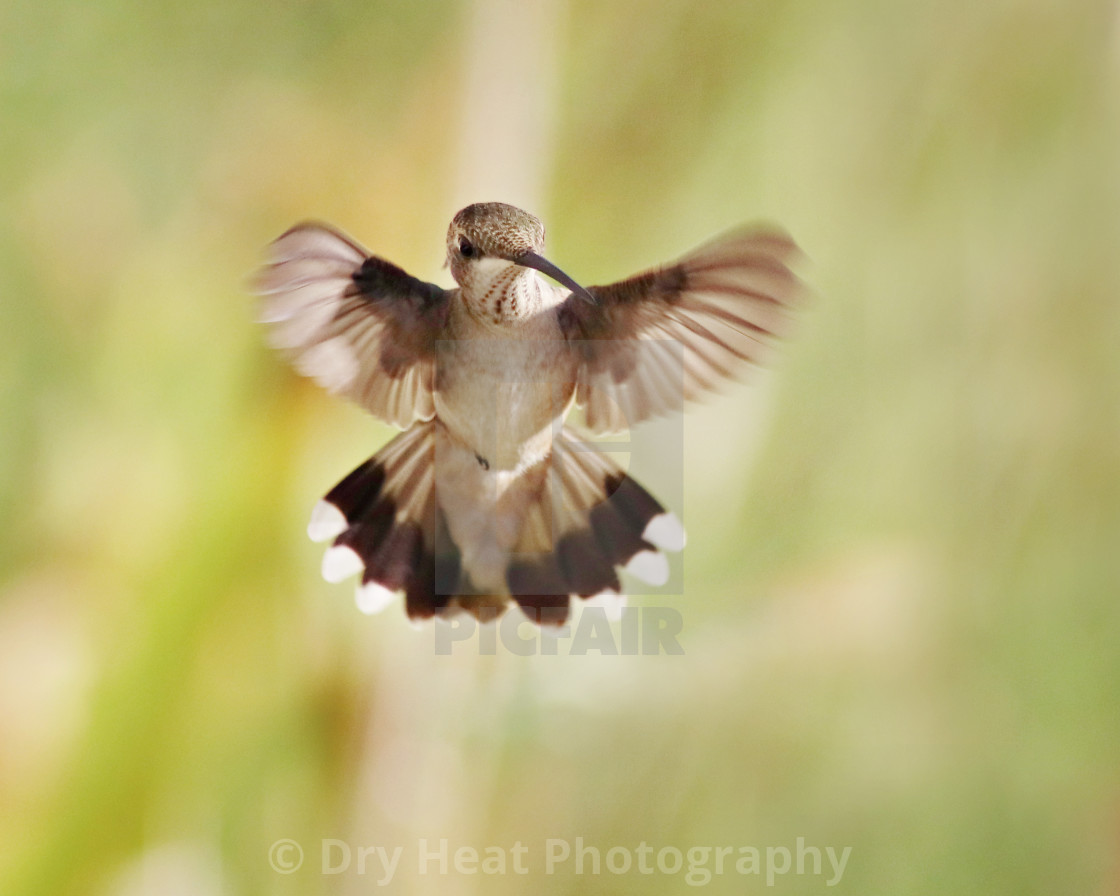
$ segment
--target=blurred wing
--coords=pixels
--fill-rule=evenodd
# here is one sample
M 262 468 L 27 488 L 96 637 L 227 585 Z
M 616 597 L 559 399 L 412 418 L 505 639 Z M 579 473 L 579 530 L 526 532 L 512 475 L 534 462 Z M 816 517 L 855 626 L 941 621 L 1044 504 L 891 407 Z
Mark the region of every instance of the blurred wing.
M 696 249 L 671 266 L 655 269 L 610 285 L 588 287 L 599 303 L 595 307 L 572 294 L 558 310 L 561 327 L 579 359 L 576 401 L 584 407 L 588 426 L 596 432 L 616 432 L 647 418 L 682 408 L 684 402 L 698 397 L 770 358 L 775 339 L 787 333 L 792 322 L 792 308 L 802 293 L 802 284 L 788 266 L 800 253 L 792 239 L 781 231 L 756 227 L 734 231 Z
M 289 352 L 295 368 L 332 392 L 344 394 L 387 422 L 405 429 L 417 419 L 428 420 L 434 416 L 433 400 L 435 343 L 445 324 L 449 292 L 413 277 L 327 226 L 305 222 L 291 229 L 270 244 L 267 263 L 255 282 L 262 299 L 261 320 L 272 325 L 271 344 Z

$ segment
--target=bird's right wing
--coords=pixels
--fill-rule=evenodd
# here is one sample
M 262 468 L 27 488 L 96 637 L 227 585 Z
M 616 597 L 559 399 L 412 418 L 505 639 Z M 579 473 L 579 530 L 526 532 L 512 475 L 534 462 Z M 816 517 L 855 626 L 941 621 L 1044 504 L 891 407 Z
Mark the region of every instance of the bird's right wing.
M 272 324 L 271 343 L 289 353 L 295 368 L 330 391 L 346 395 L 388 423 L 405 428 L 417 420 L 428 420 L 434 416 L 435 347 L 447 319 L 450 292 L 414 277 L 381 258 L 369 254 L 362 246 L 329 226 L 303 222 L 280 236 L 269 246 L 267 262 L 256 278 L 256 290 L 262 297 L 262 321 Z
M 684 403 L 715 389 L 748 367 L 766 362 L 774 339 L 786 333 L 792 320 L 791 311 L 804 289 L 790 266 L 801 253 L 786 233 L 765 226 L 735 230 L 704 245 L 674 263 L 609 285 L 587 287 L 596 300 L 594 306 L 571 294 L 558 310 L 558 322 L 578 361 L 576 402 L 584 407 L 587 424 L 594 432 L 620 431 L 644 419 L 682 408 Z

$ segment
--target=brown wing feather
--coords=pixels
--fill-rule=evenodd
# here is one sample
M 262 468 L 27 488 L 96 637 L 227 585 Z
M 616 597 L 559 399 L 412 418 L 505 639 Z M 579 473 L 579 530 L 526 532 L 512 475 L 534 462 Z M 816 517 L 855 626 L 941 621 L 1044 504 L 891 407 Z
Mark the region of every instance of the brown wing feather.
M 386 422 L 405 428 L 415 421 L 433 417 L 434 347 L 445 325 L 449 293 L 414 277 L 383 259 L 369 254 L 362 246 L 330 227 L 308 222 L 291 229 L 271 244 L 266 265 L 257 276 L 256 287 L 262 298 L 262 320 L 272 325 L 271 343 L 289 352 L 296 369 L 331 391 L 348 396 Z
M 599 302 L 595 307 L 571 295 L 559 310 L 560 325 L 581 360 L 576 400 L 585 408 L 587 423 L 595 432 L 618 431 L 647 418 L 682 408 L 683 403 L 714 390 L 752 365 L 763 365 L 770 357 L 774 340 L 786 334 L 792 321 L 792 310 L 804 288 L 789 266 L 800 253 L 792 239 L 780 230 L 757 227 L 735 230 L 695 250 L 671 266 L 654 269 L 613 284 L 588 288 Z

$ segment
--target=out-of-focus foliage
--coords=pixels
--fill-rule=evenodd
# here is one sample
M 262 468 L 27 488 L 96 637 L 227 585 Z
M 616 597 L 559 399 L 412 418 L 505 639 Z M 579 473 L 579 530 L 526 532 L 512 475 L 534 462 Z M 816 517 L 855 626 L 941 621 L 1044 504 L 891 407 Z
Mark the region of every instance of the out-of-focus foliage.
M 681 893 L 682 874 L 542 874 L 546 838 L 610 846 L 852 846 L 838 893 L 1115 893 L 1120 817 L 1120 32 L 1115 4 L 1058 0 L 885 2 L 448 3 L 8 2 L 0 15 L 0 743 L 0 893 L 9 894 L 323 893 L 372 891 L 379 874 L 320 874 L 321 840 L 404 848 L 391 893 Z M 307 511 L 324 490 L 389 437 L 390 431 L 296 377 L 266 347 L 244 287 L 264 243 L 301 217 L 328 218 L 418 275 L 442 281 L 443 228 L 460 204 L 492 198 L 526 202 L 549 223 L 551 257 L 580 280 L 600 283 L 664 260 L 743 218 L 780 220 L 806 248 L 816 298 L 776 372 L 689 413 L 683 474 L 644 473 L 654 492 L 682 492 L 690 539 L 684 562 L 684 656 L 482 656 L 477 640 L 437 657 L 431 629 L 413 630 L 397 608 L 368 619 L 355 611 L 347 588 L 319 581 L 318 550 L 302 536 Z M 418 838 L 478 847 L 526 844 L 533 877 L 417 873 Z M 281 837 L 301 842 L 308 859 L 295 875 L 271 870 L 268 848 Z M 825 876 L 787 874 L 776 882 L 783 893 L 823 892 Z M 716 893 L 763 889 L 765 880 L 726 874 L 707 885 Z

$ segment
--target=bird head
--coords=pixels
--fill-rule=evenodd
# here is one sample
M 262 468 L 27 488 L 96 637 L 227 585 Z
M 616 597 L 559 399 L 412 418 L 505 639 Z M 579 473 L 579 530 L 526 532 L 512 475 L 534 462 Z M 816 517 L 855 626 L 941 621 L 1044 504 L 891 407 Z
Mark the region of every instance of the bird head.
M 524 278 L 530 269 L 544 273 L 587 301 L 595 303 L 593 297 L 579 284 L 540 254 L 544 247 L 544 226 L 536 217 L 512 205 L 493 202 L 470 205 L 456 214 L 449 227 L 447 239 L 448 262 L 452 275 L 469 301 L 480 304 L 480 310 L 498 317 L 511 316 L 511 308 L 502 306 L 503 299 L 517 295 L 517 281 Z M 512 316 L 518 316 L 516 305 L 512 310 Z

